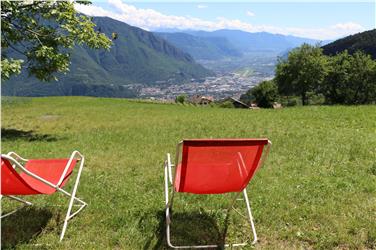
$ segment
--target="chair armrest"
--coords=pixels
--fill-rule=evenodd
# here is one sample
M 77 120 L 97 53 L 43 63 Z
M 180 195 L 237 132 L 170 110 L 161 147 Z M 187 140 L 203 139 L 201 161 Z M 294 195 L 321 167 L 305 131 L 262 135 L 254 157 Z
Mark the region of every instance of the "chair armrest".
M 84 163 L 84 157 L 79 151 L 75 150 L 76 151 L 73 151 L 69 159 L 68 163 L 67 163 L 63 172 L 60 178 L 58 183 L 56 185 L 57 187 L 60 186 L 63 181 L 67 171 L 68 171 L 69 167 L 74 159 L 76 158 L 77 162 L 81 161 L 81 164 L 79 165 L 83 165 Z
M 14 151 L 10 152 L 6 155 L 9 156 L 10 156 L 18 160 L 20 160 L 26 162 L 29 160 L 24 158 L 23 158 L 14 152 L 12 152 Z
M 169 153 L 167 155 L 167 159 L 168 173 L 170 184 L 174 183 L 173 182 L 172 177 L 172 167 L 175 165 L 171 164 L 171 157 Z

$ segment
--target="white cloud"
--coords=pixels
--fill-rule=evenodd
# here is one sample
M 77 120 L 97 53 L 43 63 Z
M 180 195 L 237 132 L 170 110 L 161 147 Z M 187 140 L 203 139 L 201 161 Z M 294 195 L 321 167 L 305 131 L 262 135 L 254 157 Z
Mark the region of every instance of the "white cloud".
M 256 14 L 252 12 L 248 10 L 249 11 L 246 11 L 247 16 L 254 17 L 255 15 Z
M 335 25 L 334 24 L 331 28 L 335 29 L 346 30 L 358 30 L 356 29 L 361 30 L 363 27 L 361 25 L 354 22 L 348 22 L 346 23 L 339 23 Z
M 197 5 L 197 8 L 202 9 L 209 7 L 206 5 L 199 5 L 201 4 Z
M 308 28 L 286 27 L 282 27 L 266 25 L 256 25 L 236 19 L 230 19 L 223 17 L 219 17 L 214 21 L 204 20 L 200 18 L 179 16 L 171 15 L 167 15 L 152 9 L 142 9 L 125 3 L 120 0 L 107 0 L 108 4 L 116 11 L 111 11 L 95 5 L 75 5 L 77 10 L 85 14 L 92 16 L 107 16 L 120 21 L 148 30 L 154 30 L 160 28 L 172 28 L 185 29 L 204 30 L 211 31 L 221 29 L 236 29 L 251 32 L 260 32 L 262 31 L 287 35 L 292 35 L 323 40 L 330 39 L 334 39 L 359 32 L 366 30 L 359 24 L 354 22 L 338 23 L 331 26 L 319 28 Z
M 337 38 L 364 31 L 367 30 L 363 26 L 357 23 L 353 22 L 348 22 L 344 23 L 338 23 L 334 25 L 328 27 L 316 28 L 296 28 L 292 27 L 284 28 L 279 28 L 275 29 L 275 33 L 288 34 L 292 34 L 298 36 L 318 39 L 322 40 L 333 39 L 337 39 Z

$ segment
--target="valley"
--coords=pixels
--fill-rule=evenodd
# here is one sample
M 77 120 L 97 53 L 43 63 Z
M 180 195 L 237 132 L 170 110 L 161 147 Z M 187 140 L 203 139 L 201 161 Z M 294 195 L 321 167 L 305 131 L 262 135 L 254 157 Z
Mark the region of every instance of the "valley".
M 231 96 L 238 96 L 246 91 L 253 86 L 264 80 L 273 78 L 257 72 L 246 77 L 239 73 L 230 73 L 212 77 L 208 77 L 199 81 L 193 80 L 191 82 L 177 85 L 178 84 L 163 86 L 145 87 L 140 90 L 139 97 L 164 100 L 174 100 L 177 95 L 186 95 L 190 96 L 199 95 L 211 96 L 215 99 L 225 98 Z
M 71 62 L 69 74 L 57 73 L 58 82 L 43 82 L 36 78 L 30 76 L 24 71 L 19 75 L 4 82 L 2 86 L 2 96 L 85 96 L 156 99 L 166 101 L 172 101 L 179 95 L 203 95 L 212 97 L 216 100 L 231 97 L 238 97 L 252 87 L 265 80 L 273 79 L 275 67 L 279 57 L 284 58 L 290 50 L 304 43 L 316 44 L 321 41 L 306 38 L 261 32 L 250 33 L 238 30 L 229 30 L 203 31 L 185 30 L 170 32 L 147 31 L 107 17 L 93 17 L 96 28 L 110 37 L 113 33 L 117 34 L 109 51 L 101 50 L 94 50 L 79 45 L 70 50 Z M 330 54 L 338 47 L 342 48 L 346 44 L 354 40 L 360 40 L 355 36 L 339 41 L 341 46 L 334 43 L 324 46 L 326 52 Z M 365 49 L 374 48 L 363 40 L 357 46 Z M 14 50 L 8 48 L 11 55 L 25 59 Z M 364 34 L 372 37 L 374 30 Z
M 140 85 L 138 89 L 138 97 L 143 98 L 170 101 L 174 100 L 176 96 L 181 95 L 193 96 L 196 95 L 211 96 L 216 100 L 231 97 L 238 97 L 252 87 L 265 80 L 271 80 L 274 76 L 274 70 L 279 54 L 273 51 L 256 51 L 249 52 L 240 57 L 228 57 L 216 60 L 197 60 L 197 62 L 215 73 L 215 76 L 210 76 L 200 79 L 192 79 L 188 82 L 177 84 L 168 84 L 168 82 L 159 83 L 153 86 Z

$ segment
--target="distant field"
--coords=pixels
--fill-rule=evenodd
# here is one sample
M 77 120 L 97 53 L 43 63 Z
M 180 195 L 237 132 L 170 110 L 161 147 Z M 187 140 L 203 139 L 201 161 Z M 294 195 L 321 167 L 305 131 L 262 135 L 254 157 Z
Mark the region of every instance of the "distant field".
M 326 249 L 376 249 L 376 106 L 328 107 L 311 106 L 278 110 L 243 110 L 146 103 L 128 100 L 74 97 L 19 99 L 15 101 L 4 101 L 2 107 L 2 152 L 15 151 L 22 156 L 31 158 L 66 157 L 75 149 L 80 150 L 87 159 L 78 193 L 90 205 L 70 222 L 63 243 L 58 242 L 66 207 L 49 206 L 53 204 L 66 205 L 66 200 L 58 194 L 50 196 L 28 197 L 36 205 L 29 209 L 24 209 L 2 221 L 1 230 L 2 247 L 55 249 L 165 249 L 163 162 L 167 152 L 175 153 L 175 146 L 182 138 L 223 138 L 268 137 L 273 143 L 269 158 L 264 166 L 250 183 L 249 192 L 259 238 L 257 249 L 284 249 L 303 248 Z M 226 197 L 177 195 L 173 219 L 173 242 L 178 243 L 208 243 L 220 239 L 224 226 L 224 212 L 215 209 L 227 206 Z M 229 225 L 227 241 L 242 240 L 245 234 L 250 234 L 247 223 L 239 214 L 233 212 Z M 9 200 L 3 199 L 3 213 L 10 207 Z M 244 209 L 239 202 L 238 209 Z

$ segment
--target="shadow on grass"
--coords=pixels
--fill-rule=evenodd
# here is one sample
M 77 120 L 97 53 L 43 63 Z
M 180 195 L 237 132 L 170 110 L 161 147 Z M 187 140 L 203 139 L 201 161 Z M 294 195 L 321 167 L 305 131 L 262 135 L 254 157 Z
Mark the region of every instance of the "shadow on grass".
M 170 231 L 171 243 L 178 246 L 187 245 L 185 246 L 200 245 L 211 245 L 215 244 L 220 246 L 224 245 L 227 229 L 229 217 L 226 218 L 224 226 L 224 230 L 220 230 L 215 217 L 206 213 L 192 212 L 185 212 L 183 213 L 173 213 L 171 219 L 172 221 Z M 144 249 L 151 249 L 155 250 L 168 249 L 166 234 L 165 211 L 159 211 L 157 215 L 161 219 L 158 227 L 154 234 L 154 235 L 158 240 L 154 246 L 151 246 L 151 242 L 147 242 L 144 247 Z
M 57 138 L 47 134 L 37 134 L 33 132 L 35 131 L 29 130 L 31 131 L 26 131 L 15 129 L 13 129 L 1 128 L 1 137 L 3 141 L 9 140 L 10 141 L 18 139 L 29 141 L 44 141 L 48 142 L 57 141 Z
M 21 209 L 15 213 L 2 219 L 1 220 L 1 243 L 2 249 L 10 248 L 14 248 L 20 244 L 27 243 L 40 234 L 46 226 L 48 222 L 52 216 L 52 214 L 49 210 L 31 207 Z

